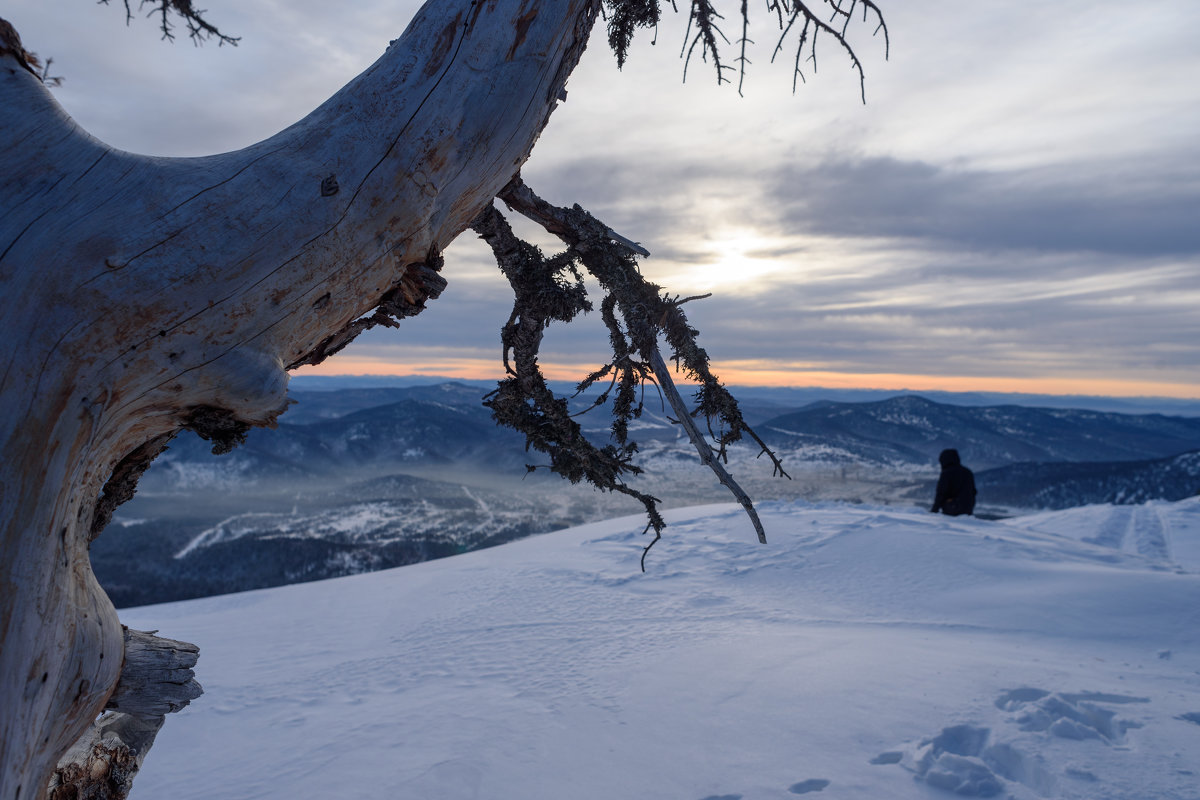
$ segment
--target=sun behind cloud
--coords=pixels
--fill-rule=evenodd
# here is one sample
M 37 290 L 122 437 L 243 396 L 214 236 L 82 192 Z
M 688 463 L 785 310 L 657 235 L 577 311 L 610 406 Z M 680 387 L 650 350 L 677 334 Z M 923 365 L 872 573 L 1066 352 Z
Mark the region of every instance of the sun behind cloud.
M 784 256 L 796 249 L 791 240 L 761 232 L 749 227 L 737 227 L 725 230 L 700 244 L 691 260 L 670 258 L 654 262 L 654 279 L 670 287 L 687 287 L 688 292 L 716 292 L 724 295 L 757 292 L 774 277 L 781 277 L 792 271 L 793 265 Z

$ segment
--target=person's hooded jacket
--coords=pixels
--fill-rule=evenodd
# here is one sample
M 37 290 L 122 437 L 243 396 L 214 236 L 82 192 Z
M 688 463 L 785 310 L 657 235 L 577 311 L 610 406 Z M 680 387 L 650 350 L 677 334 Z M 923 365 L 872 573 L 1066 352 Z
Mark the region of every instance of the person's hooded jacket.
M 939 459 L 942 469 L 936 488 L 935 497 L 931 511 L 935 513 L 940 512 L 952 516 L 973 514 L 977 492 L 972 471 L 962 465 L 958 452 L 954 449 L 947 449 L 941 452 Z

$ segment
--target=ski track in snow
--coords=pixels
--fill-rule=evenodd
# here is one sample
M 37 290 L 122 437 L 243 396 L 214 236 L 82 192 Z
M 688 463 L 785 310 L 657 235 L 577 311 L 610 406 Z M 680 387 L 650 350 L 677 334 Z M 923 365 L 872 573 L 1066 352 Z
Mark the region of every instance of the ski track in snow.
M 1168 543 L 1163 518 L 1155 507 L 1142 506 L 1136 509 L 1133 519 L 1133 530 L 1136 548 L 1137 552 L 1143 556 L 1165 562 L 1171 561 Z
M 1155 561 L 1170 562 L 1170 554 L 1163 521 L 1157 510 L 1152 507 L 1120 506 L 1110 506 L 1107 518 L 1102 521 L 1095 536 L 1084 537 L 1084 541 L 1129 553 L 1137 553 Z
M 1119 550 L 1123 550 L 1133 516 L 1134 510 L 1132 506 L 1113 506 L 1106 518 L 1102 520 L 1095 535 L 1088 537 L 1084 537 L 1084 541 Z
M 1111 557 L 1115 561 L 1120 560 L 1117 553 L 1140 556 L 1164 569 L 1200 571 L 1200 506 L 1182 500 L 1183 505 L 1153 501 L 1140 506 L 1120 505 L 1099 505 L 1013 518 L 1012 523 L 1037 529 L 1053 530 L 1058 521 L 1070 515 L 1076 522 L 1066 535 L 1114 552 Z
M 288 798 L 368 794 L 422 800 L 602 800 L 647 797 L 687 800 L 783 800 L 806 794 L 822 800 L 949 800 L 954 797 L 1085 800 L 1197 800 L 1200 796 L 1200 574 L 1200 500 L 1137 507 L 1099 506 L 993 522 L 860 506 L 763 503 L 769 545 L 758 546 L 740 508 L 730 505 L 668 511 L 669 528 L 640 573 L 641 518 L 608 521 L 449 559 L 349 578 L 124 611 L 123 622 L 198 643 L 204 696 L 165 725 L 131 798 Z

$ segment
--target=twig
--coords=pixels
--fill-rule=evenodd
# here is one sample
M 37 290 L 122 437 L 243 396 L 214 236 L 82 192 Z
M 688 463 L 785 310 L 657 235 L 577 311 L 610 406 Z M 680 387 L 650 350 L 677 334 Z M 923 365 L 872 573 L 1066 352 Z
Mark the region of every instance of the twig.
M 209 38 L 216 38 L 219 45 L 237 45 L 241 38 L 226 35 L 204 17 L 205 11 L 194 8 L 191 0 L 138 0 L 138 12 L 148 5 L 152 8 L 145 16 L 150 17 L 157 15 L 159 19 L 159 26 L 163 39 L 174 41 L 174 26 L 171 15 L 176 15 L 183 19 L 194 44 L 199 45 Z M 123 0 L 127 26 L 134 18 L 134 10 L 131 5 L 132 0 Z M 99 3 L 107 5 L 110 0 L 98 0 Z

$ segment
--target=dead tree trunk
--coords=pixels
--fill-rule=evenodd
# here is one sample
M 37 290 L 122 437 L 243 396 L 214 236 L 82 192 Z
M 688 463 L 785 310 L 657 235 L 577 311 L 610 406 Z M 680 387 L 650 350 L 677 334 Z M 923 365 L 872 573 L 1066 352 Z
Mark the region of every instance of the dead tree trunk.
M 184 427 L 229 447 L 251 426 L 270 425 L 286 406 L 287 368 L 323 359 L 367 327 L 416 313 L 441 287 L 439 254 L 519 170 L 557 103 L 596 18 L 598 0 L 430 1 L 379 61 L 303 121 L 243 151 L 196 159 L 148 158 L 114 150 L 80 130 L 11 49 L 0 48 L 0 330 L 6 339 L 0 369 L 0 800 L 43 798 L 58 759 L 87 732 L 119 682 L 125 648 L 118 616 L 91 573 L 87 546 L 169 438 Z
M 203 692 L 192 671 L 198 656 L 197 646 L 124 628 L 124 660 L 119 681 L 106 706 L 106 712 L 60 759 L 49 783 L 48 800 L 123 800 L 129 793 L 133 780 L 168 713 L 180 710 Z

